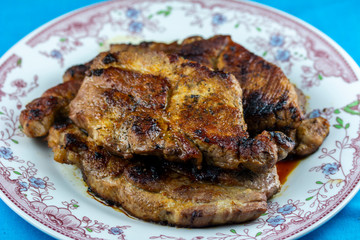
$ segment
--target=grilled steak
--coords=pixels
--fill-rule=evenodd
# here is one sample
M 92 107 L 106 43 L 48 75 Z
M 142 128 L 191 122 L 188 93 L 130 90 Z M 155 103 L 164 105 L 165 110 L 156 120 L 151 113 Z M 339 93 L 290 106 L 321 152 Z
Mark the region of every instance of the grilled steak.
M 285 157 L 295 144 L 282 133 L 271 134 L 265 131 L 253 138 L 249 138 L 242 113 L 241 90 L 239 84 L 231 74 L 212 71 L 207 68 L 196 63 L 185 60 L 174 55 L 152 52 L 145 53 L 129 52 L 108 53 L 104 52 L 94 59 L 90 69 L 92 74 L 86 77 L 77 95 L 70 105 L 70 117 L 77 126 L 85 129 L 98 145 L 105 147 L 114 154 L 127 158 L 131 158 L 135 155 L 148 155 L 159 156 L 171 161 L 193 162 L 200 167 L 204 159 L 207 164 L 229 169 L 247 168 L 255 172 L 262 172 L 270 168 L 279 160 L 278 156 Z M 109 57 L 114 61 L 108 62 Z
M 279 67 L 272 64 L 260 57 L 252 53 L 240 45 L 232 41 L 230 36 L 217 35 L 209 39 L 203 39 L 200 37 L 192 37 L 184 40 L 182 44 L 172 43 L 168 45 L 162 43 L 150 42 L 137 45 L 115 44 L 111 46 L 110 52 L 127 51 L 162 51 L 170 53 L 175 53 L 187 59 L 198 62 L 202 65 L 218 70 L 233 74 L 239 82 L 243 91 L 243 95 L 244 115 L 249 131 L 260 132 L 263 130 L 281 130 L 295 129 L 303 118 L 295 88 L 289 81 Z
M 205 167 L 201 170 L 184 164 L 161 163 L 155 158 L 150 165 L 148 160 L 139 159 L 131 161 L 111 155 L 108 151 L 100 147 L 73 124 L 59 124 L 51 128 L 48 138 L 48 143 L 54 152 L 55 160 L 64 163 L 76 164 L 82 171 L 84 180 L 96 195 L 113 204 L 120 206 L 133 215 L 147 221 L 153 221 L 183 227 L 200 227 L 243 222 L 257 218 L 267 210 L 267 199 L 281 189 L 275 166 L 263 174 L 254 174 L 248 171 L 229 171 L 213 167 Z
M 280 68 L 268 62 L 262 58 L 250 52 L 240 45 L 232 41 L 230 36 L 224 36 L 218 35 L 208 39 L 204 39 L 200 37 L 192 37 L 185 39 L 180 45 L 176 42 L 168 44 L 153 42 L 144 42 L 138 45 L 124 44 L 115 44 L 111 45 L 110 52 L 127 51 L 141 52 L 154 51 L 161 51 L 169 53 L 175 53 L 187 59 L 198 62 L 215 70 L 221 70 L 228 73 L 232 73 L 240 83 L 243 93 L 244 118 L 250 132 L 258 133 L 264 130 L 275 130 L 282 131 L 289 135 L 296 142 L 297 148 L 290 153 L 303 156 L 315 152 L 321 145 L 329 132 L 329 124 L 327 120 L 322 118 L 310 121 L 307 119 L 303 120 L 305 113 L 305 107 L 306 99 L 302 91 L 292 84 L 289 81 L 283 73 Z M 310 122 L 316 123 L 318 124 L 309 124 Z

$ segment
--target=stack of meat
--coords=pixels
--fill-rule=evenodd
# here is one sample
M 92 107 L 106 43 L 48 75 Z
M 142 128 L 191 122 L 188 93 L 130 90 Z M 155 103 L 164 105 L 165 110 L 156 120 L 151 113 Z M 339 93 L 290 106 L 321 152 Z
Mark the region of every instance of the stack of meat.
M 96 195 L 113 204 L 120 206 L 133 215 L 144 220 L 185 227 L 199 227 L 241 222 L 255 219 L 267 210 L 267 199 L 279 191 L 280 185 L 275 164 L 289 155 L 307 155 L 313 152 L 321 145 L 329 130 L 329 123 L 322 118 L 305 119 L 305 96 L 285 76 L 278 67 L 253 54 L 233 41 L 229 36 L 215 36 L 209 39 L 198 37 L 187 38 L 181 43 L 176 42 L 169 44 L 150 42 L 144 42 L 139 45 L 123 44 L 112 45 L 109 51 L 101 53 L 88 63 L 71 67 L 63 76 L 64 83 L 50 89 L 27 105 L 19 117 L 24 131 L 30 137 L 47 137 L 48 145 L 53 149 L 55 160 L 62 163 L 75 164 L 81 169 L 85 182 Z

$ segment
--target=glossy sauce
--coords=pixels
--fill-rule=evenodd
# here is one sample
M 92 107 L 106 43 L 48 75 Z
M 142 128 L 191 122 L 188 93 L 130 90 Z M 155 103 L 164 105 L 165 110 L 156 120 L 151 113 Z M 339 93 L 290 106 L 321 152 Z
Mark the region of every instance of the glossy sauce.
M 277 174 L 278 172 L 280 182 L 283 184 L 286 182 L 287 178 L 294 169 L 299 165 L 300 161 L 302 161 L 302 158 L 298 158 L 294 159 L 286 159 L 277 163 L 276 165 L 277 169 Z
M 92 191 L 88 189 L 87 192 L 92 198 L 105 206 L 110 207 L 117 211 L 122 213 L 128 217 L 132 219 L 138 219 L 136 218 L 135 217 L 131 215 L 122 208 L 122 207 L 111 204 L 100 198 L 95 195 Z

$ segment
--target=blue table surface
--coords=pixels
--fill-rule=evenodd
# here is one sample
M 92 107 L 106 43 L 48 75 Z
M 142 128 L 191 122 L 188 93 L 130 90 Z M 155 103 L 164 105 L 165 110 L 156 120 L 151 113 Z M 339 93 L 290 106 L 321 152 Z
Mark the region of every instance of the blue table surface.
M 326 34 L 344 48 L 359 66 L 360 60 L 360 1 L 354 0 L 314 0 L 292 1 L 280 0 L 274 1 L 258 0 L 257 2 L 271 6 L 284 11 L 301 19 L 309 23 Z M 56 17 L 75 9 L 94 3 L 99 2 L 98 0 L 68 0 L 52 1 L 38 0 L 34 1 L 18 0 L 14 1 L 2 1 L 0 9 L 0 25 L 1 29 L 0 46 L 0 57 L 12 46 L 22 38 L 35 29 Z M 322 226 L 301 239 L 360 239 L 360 193 L 358 193 L 341 212 Z M 0 239 L 54 239 L 28 223 L 11 210 L 1 199 L 0 202 L 0 214 L 3 218 L 0 222 Z

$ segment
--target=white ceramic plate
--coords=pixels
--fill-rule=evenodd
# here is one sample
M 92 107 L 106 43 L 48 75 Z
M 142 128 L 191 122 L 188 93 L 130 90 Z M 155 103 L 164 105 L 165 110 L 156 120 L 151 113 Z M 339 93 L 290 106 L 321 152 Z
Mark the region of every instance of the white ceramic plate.
M 359 188 L 360 173 L 359 169 L 360 157 L 360 70 L 351 58 L 336 44 L 322 33 L 305 23 L 282 12 L 254 3 L 233 1 L 207 0 L 177 1 L 147 0 L 125 1 L 100 3 L 77 11 L 54 20 L 30 34 L 5 54 L 0 63 L 0 197 L 17 213 L 35 226 L 57 238 L 88 239 L 223 239 L 279 239 L 299 237 L 324 223 L 343 207 L 355 194 Z M 194 35 L 211 36 L 215 34 L 231 34 L 233 39 L 259 55 L 280 66 L 293 82 L 309 96 L 309 109 L 312 115 L 321 115 L 331 122 L 330 134 L 319 151 L 303 161 L 289 177 L 281 192 L 270 201 L 267 213 L 255 221 L 245 224 L 199 229 L 181 229 L 153 224 L 131 218 L 120 212 L 101 204 L 88 195 L 79 173 L 74 167 L 58 164 L 52 160 L 52 152 L 40 141 L 24 137 L 19 128 L 18 116 L 24 105 L 47 89 L 61 82 L 61 76 L 67 67 L 88 61 L 112 41 L 121 42 L 145 40 L 169 41 Z

